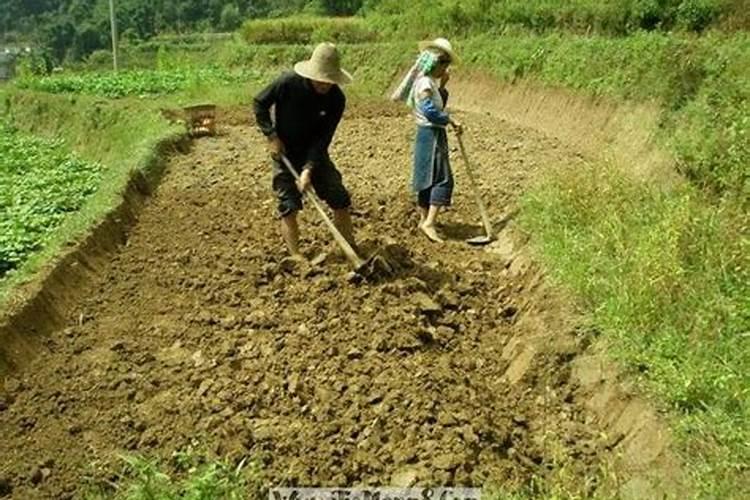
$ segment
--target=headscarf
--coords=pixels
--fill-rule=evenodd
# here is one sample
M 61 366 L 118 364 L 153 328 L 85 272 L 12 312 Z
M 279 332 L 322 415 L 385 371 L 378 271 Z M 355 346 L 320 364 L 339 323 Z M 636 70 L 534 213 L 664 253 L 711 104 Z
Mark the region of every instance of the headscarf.
M 416 101 L 414 94 L 414 84 L 419 77 L 430 74 L 437 64 L 439 56 L 437 52 L 430 50 L 424 50 L 419 54 L 415 63 L 406 74 L 399 85 L 391 96 L 391 100 L 396 101 L 402 101 L 411 107 L 415 107 Z

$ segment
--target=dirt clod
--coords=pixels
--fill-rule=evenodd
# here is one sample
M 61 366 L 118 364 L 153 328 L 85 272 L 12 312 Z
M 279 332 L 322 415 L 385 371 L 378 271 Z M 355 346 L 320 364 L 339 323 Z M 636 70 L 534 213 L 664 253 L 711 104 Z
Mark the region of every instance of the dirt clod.
M 51 469 L 44 467 L 36 467 L 30 476 L 30 482 L 34 485 L 38 485 L 46 480 L 52 473 Z

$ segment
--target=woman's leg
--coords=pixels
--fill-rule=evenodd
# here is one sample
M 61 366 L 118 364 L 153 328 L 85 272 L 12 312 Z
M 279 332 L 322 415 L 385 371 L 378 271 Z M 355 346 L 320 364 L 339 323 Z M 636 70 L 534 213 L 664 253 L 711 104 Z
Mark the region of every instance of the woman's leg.
M 454 183 L 449 161 L 449 157 L 447 141 L 447 137 L 444 130 L 437 131 L 437 141 L 434 152 L 433 165 L 433 184 L 428 191 L 430 196 L 426 203 L 429 207 L 426 216 L 420 227 L 425 234 L 432 240 L 436 242 L 443 242 L 436 229 L 436 220 L 441 207 L 445 207 L 451 204 Z
M 418 226 L 419 228 L 427 218 L 430 202 L 430 193 L 431 189 L 428 188 L 417 193 L 417 203 L 419 211 L 420 216 L 420 220 Z
M 430 205 L 427 211 L 424 221 L 420 224 L 420 228 L 432 241 L 440 243 L 444 241 L 438 234 L 435 225 L 436 219 L 441 207 L 438 205 Z
M 451 205 L 452 196 L 454 185 L 453 179 L 448 162 L 444 163 L 444 179 L 439 183 L 426 190 L 430 194 L 427 203 L 428 207 L 426 211 L 424 219 L 420 224 L 420 229 L 432 240 L 436 242 L 443 242 L 436 229 L 436 220 L 441 208 Z

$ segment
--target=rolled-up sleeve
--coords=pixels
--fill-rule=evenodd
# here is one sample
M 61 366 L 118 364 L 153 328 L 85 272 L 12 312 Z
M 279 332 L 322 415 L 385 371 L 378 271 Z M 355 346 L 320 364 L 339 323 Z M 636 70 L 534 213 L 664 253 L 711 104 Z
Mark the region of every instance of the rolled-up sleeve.
M 281 85 L 281 79 L 279 78 L 270 84 L 259 93 L 255 97 L 253 101 L 253 109 L 257 125 L 265 136 L 271 136 L 275 134 L 275 127 L 271 117 L 270 108 L 278 101 Z
M 450 119 L 449 114 L 438 109 L 433 100 L 432 97 L 427 97 L 419 101 L 418 105 L 421 112 L 428 121 L 436 125 L 444 126 L 450 123 Z

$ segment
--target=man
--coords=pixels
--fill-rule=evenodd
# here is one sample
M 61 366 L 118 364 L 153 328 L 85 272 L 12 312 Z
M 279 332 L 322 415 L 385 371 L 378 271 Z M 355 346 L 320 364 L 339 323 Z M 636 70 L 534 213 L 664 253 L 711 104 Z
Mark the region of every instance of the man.
M 330 43 L 321 43 L 315 49 L 310 59 L 296 64 L 293 72 L 284 73 L 256 96 L 254 100 L 254 111 L 257 124 L 268 140 L 270 153 L 273 160 L 273 189 L 277 194 L 282 236 L 293 258 L 300 258 L 297 212 L 302 209 L 302 193 L 312 186 L 319 197 L 325 201 L 333 211 L 333 222 L 344 237 L 354 246 L 353 232 L 349 209 L 351 204 L 350 196 L 343 184 L 341 175 L 329 157 L 328 148 L 342 116 L 345 106 L 345 97 L 340 87 L 352 81 L 351 75 L 341 68 L 340 57 L 336 46 Z M 282 156 L 286 157 L 301 176 L 298 183 L 282 162 Z M 275 120 L 271 119 L 271 106 L 275 107 Z

